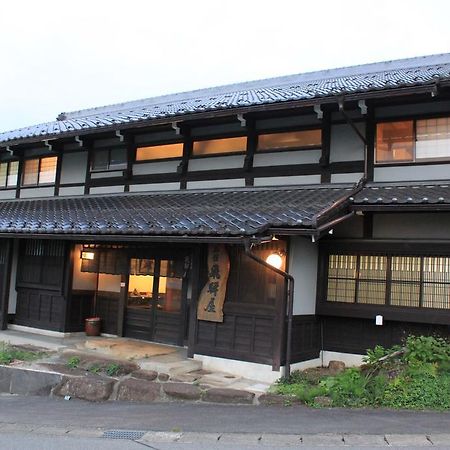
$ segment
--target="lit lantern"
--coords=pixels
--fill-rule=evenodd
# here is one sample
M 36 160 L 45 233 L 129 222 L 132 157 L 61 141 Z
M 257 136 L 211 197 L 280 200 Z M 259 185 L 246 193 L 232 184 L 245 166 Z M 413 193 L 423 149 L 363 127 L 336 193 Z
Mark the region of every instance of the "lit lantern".
M 266 259 L 266 262 L 273 267 L 280 270 L 283 264 L 283 259 L 279 252 L 273 252 L 275 253 L 271 253 Z
M 82 251 L 81 254 L 81 259 L 86 260 L 94 260 L 95 257 L 95 253 L 90 251 Z

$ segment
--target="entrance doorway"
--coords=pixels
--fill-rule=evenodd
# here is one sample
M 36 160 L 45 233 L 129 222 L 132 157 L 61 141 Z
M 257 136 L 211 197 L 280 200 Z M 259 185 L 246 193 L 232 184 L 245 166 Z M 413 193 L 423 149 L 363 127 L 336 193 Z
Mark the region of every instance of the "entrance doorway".
M 187 291 L 187 285 L 185 261 L 185 257 L 170 257 L 136 258 L 132 257 L 129 261 L 129 272 L 127 286 L 127 296 L 125 309 L 124 334 L 127 337 L 179 345 L 183 344 L 187 319 L 186 303 Z

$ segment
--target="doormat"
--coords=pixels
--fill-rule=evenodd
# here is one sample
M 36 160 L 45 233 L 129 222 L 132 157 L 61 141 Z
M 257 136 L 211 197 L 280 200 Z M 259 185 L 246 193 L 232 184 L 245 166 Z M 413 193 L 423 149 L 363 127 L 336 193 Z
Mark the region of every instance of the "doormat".
M 110 355 L 117 359 L 141 359 L 154 356 L 170 354 L 176 352 L 177 348 L 159 344 L 146 342 L 114 338 L 98 338 L 96 339 L 89 339 L 85 341 L 84 346 L 86 349 L 95 351 L 102 354 Z

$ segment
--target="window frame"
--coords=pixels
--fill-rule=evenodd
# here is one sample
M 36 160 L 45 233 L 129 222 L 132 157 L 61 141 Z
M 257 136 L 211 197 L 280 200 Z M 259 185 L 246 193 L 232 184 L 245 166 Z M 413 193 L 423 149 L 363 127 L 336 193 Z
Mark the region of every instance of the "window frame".
M 243 134 L 221 135 L 217 135 L 205 136 L 197 137 L 192 139 L 192 147 L 190 152 L 189 159 L 195 159 L 208 158 L 229 156 L 238 155 L 244 155 L 247 153 L 248 143 L 248 139 L 249 137 L 247 133 L 241 133 Z M 229 139 L 232 138 L 246 138 L 246 147 L 244 150 L 240 151 L 227 152 L 197 155 L 194 154 L 194 146 L 195 142 L 200 142 L 218 140 L 222 140 Z
M 450 120 L 450 114 L 446 113 L 441 113 L 437 114 L 429 114 L 409 116 L 398 116 L 390 118 L 382 118 L 375 120 L 373 134 L 373 162 L 374 166 L 385 166 L 389 167 L 401 165 L 403 166 L 424 165 L 428 165 L 450 162 L 450 155 L 447 157 L 423 158 L 416 160 L 416 153 L 417 131 L 417 121 L 447 118 Z M 377 127 L 379 124 L 388 123 L 403 122 L 405 121 L 413 121 L 413 127 L 414 138 L 413 143 L 413 160 L 405 161 L 393 161 L 377 162 Z
M 450 325 L 450 308 L 434 308 L 423 305 L 427 302 L 422 293 L 425 281 L 423 275 L 423 260 L 428 257 L 450 257 L 450 249 L 446 250 L 443 246 L 431 241 L 418 243 L 395 241 L 389 242 L 389 244 L 367 240 L 358 240 L 340 239 L 342 240 L 326 241 L 320 243 L 317 277 L 316 314 L 329 316 L 362 318 L 375 320 L 375 315 L 383 315 L 385 320 L 401 321 L 423 323 L 432 323 Z M 331 254 L 363 256 L 364 255 L 393 257 L 399 256 L 420 257 L 422 266 L 421 270 L 419 306 L 409 306 L 390 304 L 386 296 L 385 303 L 381 304 L 356 302 L 327 301 L 328 281 L 328 261 Z
M 128 166 L 129 158 L 128 152 L 126 147 L 120 146 L 110 146 L 112 147 L 102 148 L 103 147 L 93 149 L 91 155 L 89 165 L 89 173 L 102 173 L 109 172 L 122 171 L 122 172 L 126 170 Z M 111 168 L 111 152 L 119 149 L 125 151 L 125 167 L 119 168 Z M 106 169 L 94 169 L 93 167 L 95 155 L 96 152 L 108 152 L 108 164 Z
M 46 155 L 32 158 L 28 158 L 24 160 L 22 165 L 21 174 L 18 174 L 18 181 L 20 178 L 20 188 L 27 188 L 47 186 L 53 186 L 56 184 L 58 167 L 59 156 L 55 155 Z M 41 183 L 40 180 L 41 176 L 41 172 L 42 160 L 47 158 L 56 158 L 55 173 L 55 180 L 52 182 Z M 32 184 L 24 184 L 25 173 L 25 169 L 26 161 L 30 161 L 33 160 L 38 160 L 37 182 Z
M 142 164 L 155 163 L 169 161 L 173 161 L 182 160 L 184 156 L 185 148 L 185 140 L 178 140 L 176 141 L 159 141 L 147 143 L 140 143 L 135 145 L 133 163 L 134 164 Z M 137 153 L 139 148 L 157 147 L 159 146 L 172 145 L 175 144 L 182 144 L 182 155 L 178 157 L 170 157 L 154 159 L 138 160 L 137 157 Z
M 274 153 L 297 151 L 317 150 L 321 150 L 323 146 L 323 139 L 324 131 L 323 126 L 310 126 L 306 127 L 302 127 L 275 129 L 258 130 L 257 135 L 257 140 L 255 150 L 255 154 Z M 258 149 L 259 141 L 259 137 L 262 135 L 270 135 L 288 133 L 303 132 L 305 131 L 320 131 L 321 135 L 321 141 L 320 145 L 309 146 L 289 147 L 282 147 L 267 149 Z
M 20 177 L 19 174 L 20 164 L 19 160 L 10 160 L 6 161 L 0 161 L 0 164 L 7 164 L 7 168 L 6 175 L 5 183 L 4 185 L 0 185 L 0 190 L 15 190 L 19 184 Z M 13 163 L 17 163 L 17 180 L 15 184 L 13 185 L 8 185 L 8 177 L 10 176 L 10 172 L 11 164 Z

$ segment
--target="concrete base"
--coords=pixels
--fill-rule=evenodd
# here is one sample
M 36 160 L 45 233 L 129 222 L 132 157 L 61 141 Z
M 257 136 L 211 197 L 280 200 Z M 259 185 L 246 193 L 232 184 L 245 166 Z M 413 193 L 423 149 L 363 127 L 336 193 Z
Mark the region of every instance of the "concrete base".
M 325 368 L 328 366 L 329 362 L 333 360 L 342 361 L 345 363 L 346 367 L 356 367 L 360 366 L 363 362 L 362 360 L 364 355 L 345 353 L 325 351 L 321 351 L 322 364 Z
M 44 336 L 64 338 L 69 337 L 74 337 L 83 336 L 86 334 L 83 332 L 72 332 L 68 333 L 49 330 L 37 328 L 30 327 L 14 324 L 8 324 L 7 330 L 10 330 L 36 334 Z
M 205 370 L 226 372 L 238 376 L 266 383 L 273 383 L 284 375 L 284 366 L 278 371 L 273 371 L 271 366 L 267 365 L 243 361 L 227 359 L 195 354 L 194 359 L 202 362 Z M 322 366 L 327 367 L 330 361 L 335 360 L 343 361 L 347 367 L 358 366 L 362 364 L 363 355 L 352 354 L 324 351 L 322 351 L 320 357 L 306 361 L 295 363 L 291 365 L 291 372 L 295 370 L 304 370 L 309 368 L 320 367 Z

